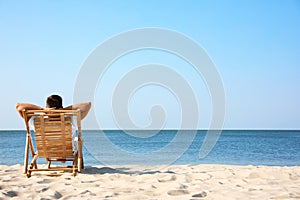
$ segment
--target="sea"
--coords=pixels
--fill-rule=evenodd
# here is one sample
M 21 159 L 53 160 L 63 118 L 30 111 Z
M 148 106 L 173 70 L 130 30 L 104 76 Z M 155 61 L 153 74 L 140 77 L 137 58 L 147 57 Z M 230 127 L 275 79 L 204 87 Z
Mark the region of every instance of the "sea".
M 84 130 L 82 134 L 84 142 L 83 149 L 84 162 L 86 166 L 113 165 L 168 165 L 176 164 L 181 165 L 196 164 L 217 164 L 240 165 L 253 165 L 257 166 L 261 165 L 274 166 L 300 166 L 300 130 L 221 130 L 219 136 L 211 141 L 205 139 L 209 133 L 205 130 L 162 130 L 158 131 L 140 130 L 129 131 L 121 130 Z M 0 165 L 8 165 L 23 164 L 25 147 L 26 132 L 21 130 L 4 130 L 0 132 Z M 204 156 L 199 154 L 201 149 L 205 149 L 207 153 Z M 45 163 L 44 159 L 39 159 L 38 163 Z M 210 148 L 204 145 L 210 141 Z

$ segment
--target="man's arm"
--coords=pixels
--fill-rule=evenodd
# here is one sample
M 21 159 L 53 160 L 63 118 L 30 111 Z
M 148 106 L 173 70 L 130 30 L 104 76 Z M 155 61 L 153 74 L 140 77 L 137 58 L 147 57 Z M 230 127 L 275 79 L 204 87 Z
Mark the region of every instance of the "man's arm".
M 81 119 L 85 118 L 87 115 L 91 107 L 91 102 L 82 102 L 84 103 L 80 103 L 69 106 L 64 108 L 64 110 L 75 110 L 79 109 L 81 112 Z
M 22 112 L 24 109 L 29 110 L 41 110 L 45 109 L 41 107 L 33 104 L 25 103 L 17 103 L 16 105 L 16 109 L 20 116 L 23 118 L 23 114 Z

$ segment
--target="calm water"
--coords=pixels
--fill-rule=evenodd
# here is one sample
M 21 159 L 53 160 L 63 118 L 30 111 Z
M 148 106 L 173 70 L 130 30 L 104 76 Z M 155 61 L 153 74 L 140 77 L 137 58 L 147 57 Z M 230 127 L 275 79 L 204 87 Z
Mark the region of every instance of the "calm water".
M 200 163 L 214 164 L 260 165 L 272 165 L 287 166 L 300 165 L 300 131 L 261 131 L 229 130 L 223 131 L 212 151 L 203 159 L 199 159 L 199 151 L 206 133 L 206 131 L 198 131 L 193 140 L 187 139 L 175 142 L 172 140 L 176 137 L 177 131 L 165 130 L 149 137 L 149 131 L 133 131 L 137 137 L 129 135 L 122 131 L 83 131 L 83 135 L 85 144 L 83 150 L 86 165 L 117 164 L 169 164 L 173 163 L 178 164 L 202 164 Z M 23 164 L 25 143 L 25 131 L 0 131 L 0 164 L 10 165 L 19 164 Z M 188 139 L 191 131 L 184 131 Z M 181 150 L 183 146 L 187 146 L 186 151 Z M 164 147 L 168 147 L 166 151 L 163 151 Z M 176 159 L 173 159 L 174 155 Z

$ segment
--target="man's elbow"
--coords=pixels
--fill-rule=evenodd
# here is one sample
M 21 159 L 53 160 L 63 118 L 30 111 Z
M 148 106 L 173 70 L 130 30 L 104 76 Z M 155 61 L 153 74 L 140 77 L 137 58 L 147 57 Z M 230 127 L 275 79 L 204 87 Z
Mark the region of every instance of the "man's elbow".
M 87 104 L 89 110 L 90 109 L 92 104 L 90 103 L 92 102 L 88 102 Z
M 90 103 L 92 102 L 86 102 L 86 106 L 85 104 L 84 109 L 83 111 L 87 114 L 88 113 L 90 109 L 92 104 Z
M 81 119 L 84 119 L 87 115 L 91 107 L 91 102 L 86 102 L 85 104 L 84 102 L 83 110 L 81 110 Z
M 21 103 L 16 103 L 16 107 L 15 107 L 17 111 L 21 111 L 22 109 Z

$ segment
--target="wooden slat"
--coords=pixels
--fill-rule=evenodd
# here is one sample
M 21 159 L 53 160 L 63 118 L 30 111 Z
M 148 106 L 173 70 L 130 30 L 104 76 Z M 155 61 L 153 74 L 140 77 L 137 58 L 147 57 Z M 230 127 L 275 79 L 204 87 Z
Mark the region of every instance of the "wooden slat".
M 48 127 L 55 126 L 61 126 L 62 122 L 56 120 L 50 121 L 47 120 L 47 122 L 45 119 L 44 124 L 45 127 L 50 126 Z M 34 124 L 34 126 L 40 127 L 40 123 L 39 121 L 35 121 Z M 71 121 L 65 121 L 64 124 L 67 125 L 71 126 Z
M 47 128 L 43 128 L 43 130 L 45 133 L 45 134 L 49 133 L 49 134 L 57 132 L 61 132 L 61 130 L 57 127 L 53 127 L 49 128 L 51 127 L 45 127 Z M 65 134 L 68 134 L 66 133 L 71 134 L 72 132 L 72 128 L 70 127 L 65 129 Z M 39 132 L 42 130 L 39 128 L 38 128 L 35 130 L 36 134 L 40 134 Z

